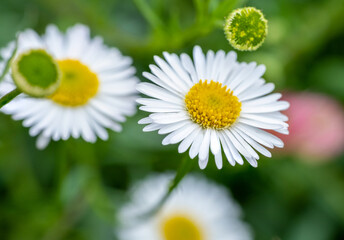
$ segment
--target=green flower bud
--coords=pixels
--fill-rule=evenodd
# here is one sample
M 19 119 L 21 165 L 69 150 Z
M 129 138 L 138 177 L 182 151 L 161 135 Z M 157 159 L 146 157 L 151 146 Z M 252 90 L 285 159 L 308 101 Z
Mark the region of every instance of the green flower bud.
M 14 81 L 18 88 L 23 92 L 31 96 L 36 97 L 44 97 L 50 95 L 56 91 L 59 86 L 60 82 L 60 78 L 61 74 L 57 63 L 52 56 L 48 54 L 45 50 L 39 49 L 33 49 L 22 53 L 13 61 L 11 65 L 12 75 Z
M 252 51 L 258 49 L 263 43 L 267 34 L 268 30 L 268 26 L 267 21 L 264 17 L 263 13 L 259 10 L 253 7 L 246 7 L 235 10 L 231 13 L 226 20 L 224 28 L 225 33 L 228 40 L 233 47 L 239 50 L 246 51 Z

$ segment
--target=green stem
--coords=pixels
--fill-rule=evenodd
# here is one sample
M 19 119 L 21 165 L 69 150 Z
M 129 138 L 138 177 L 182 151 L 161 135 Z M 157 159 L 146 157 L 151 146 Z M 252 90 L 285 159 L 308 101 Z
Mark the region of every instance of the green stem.
M 21 93 L 23 93 L 17 88 L 15 88 L 15 89 L 8 93 L 2 97 L 0 99 L 0 109 L 5 105 L 8 103 Z
M 57 240 L 64 239 L 65 236 L 68 232 L 80 219 L 85 211 L 87 205 L 84 198 L 83 194 L 79 194 L 71 202 L 67 207 L 61 217 L 58 221 L 48 232 L 43 238 L 43 240 Z
M 4 70 L 1 75 L 0 78 L 0 82 L 2 81 L 8 72 L 10 68 L 11 64 L 12 61 L 16 54 L 18 46 L 18 36 L 15 42 L 15 47 L 12 53 L 12 54 L 6 63 Z
M 142 217 L 145 218 L 152 216 L 159 211 L 166 201 L 168 200 L 172 193 L 177 187 L 185 176 L 191 171 L 196 161 L 192 159 L 191 159 L 186 155 L 181 164 L 174 178 L 169 184 L 169 186 L 168 190 L 155 207 L 150 211 L 148 213 L 143 215 Z
M 141 13 L 146 19 L 148 23 L 152 26 L 153 29 L 158 29 L 162 27 L 164 25 L 162 21 L 159 17 L 154 11 L 148 4 L 146 1 L 142 0 L 134 0 L 134 2 Z

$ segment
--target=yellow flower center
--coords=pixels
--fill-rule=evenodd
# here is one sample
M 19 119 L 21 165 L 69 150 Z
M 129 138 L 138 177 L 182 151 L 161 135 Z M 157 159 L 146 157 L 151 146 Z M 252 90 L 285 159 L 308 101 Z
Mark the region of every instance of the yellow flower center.
M 56 92 L 52 95 L 50 97 L 53 101 L 64 106 L 75 107 L 80 106 L 85 104 L 93 97 L 97 94 L 99 85 L 99 81 L 97 75 L 91 71 L 88 67 L 77 60 L 68 59 L 57 61 L 62 74 L 61 84 L 60 85 Z
M 173 216 L 165 219 L 162 225 L 162 229 L 164 238 L 166 240 L 203 240 L 204 238 L 201 231 L 200 227 L 191 219 L 187 216 L 181 215 L 175 215 Z
M 211 82 L 199 80 L 199 83 L 195 84 L 189 91 L 186 95 L 185 98 L 186 107 L 192 120 L 200 125 L 204 128 L 222 129 L 227 128 L 233 124 L 239 116 L 241 111 L 241 103 L 237 97 L 233 95 L 233 91 L 232 91 L 225 86 L 218 82 L 210 81 Z

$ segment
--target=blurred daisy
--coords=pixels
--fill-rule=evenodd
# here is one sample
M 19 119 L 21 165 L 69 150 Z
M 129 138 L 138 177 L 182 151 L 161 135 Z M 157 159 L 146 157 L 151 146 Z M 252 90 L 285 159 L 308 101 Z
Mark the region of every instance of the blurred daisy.
M 66 34 L 62 34 L 54 25 L 48 26 L 45 34 L 41 37 L 35 32 L 29 29 L 20 34 L 17 54 L 32 49 L 44 49 L 56 59 L 62 75 L 60 87 L 55 93 L 46 98 L 33 98 L 23 94 L 3 108 L 3 112 L 11 115 L 16 120 L 24 120 L 23 125 L 30 128 L 30 136 L 38 136 L 37 147 L 41 149 L 47 146 L 51 138 L 56 141 L 61 139 L 65 140 L 71 137 L 76 138 L 82 137 L 86 142 L 95 142 L 98 137 L 105 140 L 109 137 L 106 128 L 116 131 L 120 131 L 122 126 L 118 123 L 125 121 L 125 117 L 134 114 L 136 110 L 135 98 L 136 93 L 135 86 L 138 80 L 135 76 L 135 68 L 131 66 L 132 61 L 130 57 L 123 56 L 118 49 L 105 46 L 101 37 L 91 38 L 89 27 L 78 24 L 67 30 Z M 2 95 L 16 88 L 9 72 L 0 87 Z M 15 45 L 11 42 L 7 48 L 1 50 L 1 55 L 4 60 L 1 64 L 2 67 L 10 56 Z
M 208 162 L 209 154 L 209 148 L 214 156 L 217 167 L 222 168 L 222 148 L 231 166 L 236 163 L 243 164 L 242 155 L 252 166 L 256 167 L 259 157 L 256 151 L 270 158 L 272 154 L 265 148 L 283 147 L 283 142 L 278 138 L 262 129 L 272 130 L 284 134 L 288 134 L 288 126 L 285 122 L 288 118 L 279 112 L 288 108 L 290 103 L 278 100 L 282 95 L 278 93 L 270 94 L 274 88 L 274 84 L 265 82 L 262 76 L 265 71 L 265 65 L 257 66 L 255 62 L 248 63 L 237 63 L 236 58 L 236 53 L 232 51 L 227 54 L 223 51 L 214 52 L 209 50 L 205 57 L 200 47 L 196 46 L 193 51 L 194 63 L 188 55 L 183 53 L 180 57 L 175 54 L 163 53 L 166 61 L 157 56 L 153 57 L 157 65 L 149 65 L 152 73 L 144 72 L 144 76 L 154 83 L 140 83 L 137 89 L 142 93 L 150 97 L 138 99 L 138 103 L 143 104 L 139 109 L 153 113 L 138 122 L 142 124 L 149 124 L 142 130 L 147 131 L 159 130 L 159 134 L 168 134 L 161 143 L 165 145 L 179 143 L 178 152 L 183 153 L 190 147 L 189 154 L 192 159 L 198 155 L 200 168 L 205 168 Z
M 143 219 L 137 218 L 156 206 L 166 192 L 168 184 L 173 176 L 171 175 L 159 175 L 153 176 L 142 182 L 135 188 L 133 188 L 131 193 L 132 201 L 128 203 L 120 210 L 118 215 L 120 226 L 116 231 L 120 240 L 136 240 L 138 239 L 147 240 L 241 240 L 252 239 L 249 229 L 240 219 L 241 212 L 239 207 L 228 194 L 226 189 L 202 178 L 190 175 L 186 176 L 178 187 L 162 207 L 154 216 Z

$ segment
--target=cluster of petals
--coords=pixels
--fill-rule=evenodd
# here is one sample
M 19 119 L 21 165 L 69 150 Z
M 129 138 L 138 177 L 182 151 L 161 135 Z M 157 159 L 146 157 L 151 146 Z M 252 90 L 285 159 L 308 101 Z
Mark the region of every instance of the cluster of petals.
M 158 134 L 168 134 L 162 141 L 163 145 L 179 143 L 178 151 L 182 153 L 188 150 L 191 158 L 198 156 L 200 169 L 206 168 L 210 153 L 214 154 L 216 166 L 221 169 L 223 165 L 222 149 L 230 165 L 243 164 L 243 159 L 247 160 L 252 166 L 256 167 L 259 157 L 258 152 L 267 157 L 271 157 L 271 153 L 265 148 L 283 147 L 283 142 L 270 132 L 277 132 L 283 134 L 288 134 L 287 117 L 279 111 L 286 110 L 289 106 L 288 102 L 278 100 L 283 96 L 279 93 L 271 93 L 274 89 L 274 83 L 267 83 L 262 77 L 265 71 L 265 65 L 258 65 L 254 62 L 249 63 L 238 62 L 236 53 L 232 51 L 227 53 L 221 50 L 216 52 L 210 50 L 205 55 L 199 46 L 195 46 L 193 50 L 193 61 L 189 55 L 182 53 L 179 57 L 177 54 L 163 53 L 164 59 L 158 56 L 154 57 L 156 65 L 150 65 L 151 73 L 147 72 L 142 73 L 150 82 L 139 83 L 137 89 L 148 97 L 136 100 L 141 105 L 139 109 L 150 112 L 149 116 L 140 120 L 139 124 L 147 124 L 143 130 L 148 131 L 158 130 Z M 204 128 L 192 120 L 186 108 L 184 99 L 189 90 L 201 80 L 211 80 L 229 88 L 241 103 L 241 112 L 235 123 L 229 127 L 222 129 Z
M 46 147 L 50 140 L 66 140 L 71 137 L 76 138 L 80 137 L 89 142 L 94 142 L 99 138 L 105 140 L 109 138 L 106 129 L 110 129 L 114 131 L 121 131 L 120 123 L 125 121 L 126 117 L 132 115 L 136 112 L 136 85 L 138 80 L 134 75 L 136 70 L 132 65 L 132 58 L 122 55 L 118 48 L 111 48 L 104 45 L 102 38 L 98 36 L 91 38 L 89 27 L 79 24 L 67 29 L 65 34 L 59 31 L 55 25 L 48 26 L 44 35 L 40 36 L 34 31 L 30 29 L 21 32 L 19 36 L 17 55 L 30 49 L 43 49 L 53 56 L 55 60 L 75 60 L 88 67 L 97 77 L 99 81 L 99 87 L 96 95 L 85 104 L 81 106 L 73 107 L 61 105 L 49 98 L 34 98 L 24 94 L 20 95 L 1 110 L 5 113 L 10 115 L 16 120 L 23 120 L 23 126 L 30 128 L 29 132 L 30 136 L 38 136 L 37 147 L 41 149 Z M 16 87 L 9 72 L 0 86 L 0 95 L 4 95 Z M 5 64 L 12 54 L 15 45 L 12 41 L 8 46 L 0 51 L 3 60 L 0 64 L 0 69 L 3 69 Z

